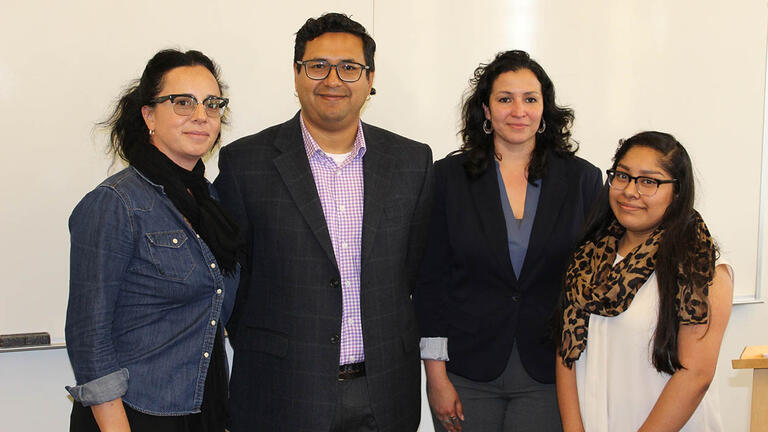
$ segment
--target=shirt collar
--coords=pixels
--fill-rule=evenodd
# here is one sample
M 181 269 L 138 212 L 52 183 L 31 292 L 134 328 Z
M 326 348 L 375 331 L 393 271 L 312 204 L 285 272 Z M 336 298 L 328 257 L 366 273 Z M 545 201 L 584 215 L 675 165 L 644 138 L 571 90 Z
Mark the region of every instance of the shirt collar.
M 300 123 L 303 141 L 308 158 L 311 158 L 317 152 L 325 153 L 319 146 L 308 130 L 303 119 L 303 116 L 300 111 Z M 358 120 L 358 127 L 357 132 L 353 146 L 352 153 L 355 157 L 362 157 L 366 151 L 366 145 L 363 133 L 362 124 L 361 120 Z

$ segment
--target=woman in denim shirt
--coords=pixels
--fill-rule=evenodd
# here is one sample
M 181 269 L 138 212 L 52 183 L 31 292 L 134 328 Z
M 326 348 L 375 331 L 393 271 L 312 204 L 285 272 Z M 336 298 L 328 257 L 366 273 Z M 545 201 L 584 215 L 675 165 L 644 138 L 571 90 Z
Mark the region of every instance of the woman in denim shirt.
M 211 195 L 215 193 L 205 178 L 201 158 L 217 144 L 227 99 L 222 97 L 216 64 L 199 51 L 162 50 L 149 61 L 140 80 L 124 93 L 109 121 L 112 152 L 129 163 L 129 167 L 107 179 L 80 202 L 70 218 L 71 246 L 70 290 L 66 324 L 67 348 L 78 385 L 67 389 L 75 399 L 70 426 L 71 431 L 223 431 L 226 422 L 227 364 L 220 324 L 226 323 L 233 307 L 243 244 L 238 230 Z

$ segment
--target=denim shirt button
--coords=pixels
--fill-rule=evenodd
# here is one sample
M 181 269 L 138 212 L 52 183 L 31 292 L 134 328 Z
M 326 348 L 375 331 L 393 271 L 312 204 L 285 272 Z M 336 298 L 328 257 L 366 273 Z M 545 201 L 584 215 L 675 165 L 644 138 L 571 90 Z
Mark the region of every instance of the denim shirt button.
M 214 320 L 212 320 L 210 324 L 213 326 L 214 326 L 216 325 L 216 321 Z
M 220 295 L 223 292 L 222 289 L 220 289 L 220 288 L 216 290 L 216 294 Z
M 208 352 L 204 352 L 203 355 L 204 358 L 208 358 L 209 357 L 209 353 Z
M 199 240 L 200 236 L 199 234 L 198 234 L 196 234 L 196 238 L 198 238 Z
M 173 245 L 174 244 L 178 244 L 178 239 L 174 238 L 172 240 Z
M 213 270 L 214 269 L 216 268 L 216 264 L 215 263 L 211 263 L 210 266 Z

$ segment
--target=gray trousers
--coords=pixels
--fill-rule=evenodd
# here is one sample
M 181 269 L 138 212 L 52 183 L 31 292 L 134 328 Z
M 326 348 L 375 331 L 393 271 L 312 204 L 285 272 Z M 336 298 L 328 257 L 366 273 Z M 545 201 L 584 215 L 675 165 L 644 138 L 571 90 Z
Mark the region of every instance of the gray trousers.
M 501 376 L 490 382 L 477 382 L 448 372 L 448 376 L 457 391 L 462 404 L 465 420 L 462 424 L 463 432 L 563 432 L 558 409 L 555 385 L 539 383 L 531 378 L 524 369 L 515 344 L 507 365 Z M 434 431 L 441 432 L 446 431 L 433 414 Z

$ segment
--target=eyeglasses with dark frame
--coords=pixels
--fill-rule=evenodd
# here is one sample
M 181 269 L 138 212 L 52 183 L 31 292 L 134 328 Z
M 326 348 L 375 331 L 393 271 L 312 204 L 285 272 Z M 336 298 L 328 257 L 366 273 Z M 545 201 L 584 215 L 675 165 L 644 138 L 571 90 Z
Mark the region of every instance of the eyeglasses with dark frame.
M 304 66 L 305 72 L 307 77 L 313 80 L 324 80 L 330 75 L 331 68 L 335 68 L 338 76 L 341 81 L 349 83 L 358 81 L 362 77 L 362 72 L 370 70 L 370 66 L 364 65 L 356 62 L 348 61 L 343 61 L 336 64 L 332 64 L 325 60 L 316 59 L 318 60 L 295 61 L 298 65 Z
M 612 169 L 606 171 L 609 186 L 618 190 L 623 190 L 633 181 L 635 182 L 638 193 L 642 196 L 650 197 L 653 196 L 661 185 L 671 183 L 677 183 L 678 179 L 665 180 L 644 176 L 632 176 L 625 172 Z
M 201 103 L 193 94 L 171 94 L 150 99 L 150 103 L 157 104 L 167 101 L 171 102 L 173 110 L 177 115 L 184 116 L 188 116 L 194 113 L 197 108 L 198 104 L 202 103 L 208 117 L 215 118 L 219 118 L 224 114 L 224 110 L 228 104 L 230 99 L 213 95 L 206 97 Z

